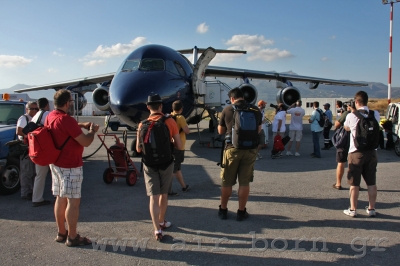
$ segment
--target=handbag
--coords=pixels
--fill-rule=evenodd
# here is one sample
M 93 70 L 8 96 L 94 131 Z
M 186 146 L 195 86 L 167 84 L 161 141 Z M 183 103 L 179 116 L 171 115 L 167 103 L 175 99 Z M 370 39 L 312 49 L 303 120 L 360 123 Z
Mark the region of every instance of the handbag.
M 341 128 L 337 129 L 331 139 L 333 144 L 337 149 L 340 148 L 346 149 L 349 147 L 350 143 L 350 131 L 345 130 L 344 127 L 339 127 Z
M 18 157 L 23 154 L 28 152 L 28 145 L 24 144 L 24 142 L 20 140 L 13 140 L 4 144 L 4 146 L 9 146 L 9 155 L 12 157 Z

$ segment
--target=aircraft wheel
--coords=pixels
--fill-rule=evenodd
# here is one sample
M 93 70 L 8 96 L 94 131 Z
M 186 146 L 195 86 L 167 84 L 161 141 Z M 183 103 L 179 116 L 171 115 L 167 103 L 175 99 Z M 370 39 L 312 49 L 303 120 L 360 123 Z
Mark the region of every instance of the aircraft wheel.
M 136 181 L 137 181 L 137 177 L 136 172 L 135 170 L 129 170 L 127 173 L 126 178 L 126 182 L 128 186 L 132 186 L 135 185 Z
M 105 170 L 103 174 L 103 181 L 107 184 L 111 184 L 114 178 L 112 175 L 113 171 L 113 169 L 112 168 L 109 168 L 105 169 Z
M 395 141 L 394 148 L 396 155 L 400 156 L 400 139 L 399 138 L 396 142 Z

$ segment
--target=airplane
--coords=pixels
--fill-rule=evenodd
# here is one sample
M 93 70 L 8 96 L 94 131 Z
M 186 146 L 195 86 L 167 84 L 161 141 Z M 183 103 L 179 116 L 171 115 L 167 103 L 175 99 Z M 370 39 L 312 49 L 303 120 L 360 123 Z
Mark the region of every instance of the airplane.
M 248 103 L 255 104 L 258 96 L 258 89 L 248 81 L 252 79 L 275 80 L 278 89 L 277 102 L 289 106 L 301 98 L 299 90 L 293 86 L 291 82 L 303 82 L 308 83 L 310 89 L 316 89 L 320 84 L 331 85 L 356 86 L 367 86 L 367 83 L 311 77 L 291 74 L 212 66 L 208 65 L 218 53 L 225 53 L 246 54 L 246 51 L 217 49 L 211 47 L 176 50 L 162 45 L 150 44 L 138 48 L 128 55 L 116 72 L 102 75 L 83 78 L 62 82 L 16 90 L 14 92 L 23 92 L 52 89 L 67 89 L 77 94 L 78 101 L 77 106 L 79 110 L 83 109 L 87 101 L 84 96 L 85 92 L 93 91 L 92 98 L 97 108 L 103 111 L 109 110 L 131 127 L 137 127 L 138 123 L 149 116 L 149 112 L 146 106 L 148 95 L 159 94 L 163 101 L 163 113 L 170 113 L 172 109 L 172 103 L 179 98 L 183 103 L 183 114 L 187 120 L 188 124 L 198 124 L 204 117 L 205 110 L 210 118 L 209 127 L 212 133 L 217 126 L 218 122 L 217 113 L 230 103 L 227 93 L 231 88 L 226 84 L 218 80 L 212 81 L 206 80 L 207 77 L 226 77 L 240 79 L 242 83 L 238 86 L 244 93 L 244 98 Z M 193 54 L 193 63 L 183 54 Z M 133 151 L 136 144 L 135 138 L 130 146 Z

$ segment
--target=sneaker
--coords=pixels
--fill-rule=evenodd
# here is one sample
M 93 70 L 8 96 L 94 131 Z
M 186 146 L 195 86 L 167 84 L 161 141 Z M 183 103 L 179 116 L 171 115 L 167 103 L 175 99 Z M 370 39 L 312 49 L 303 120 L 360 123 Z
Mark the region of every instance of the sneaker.
M 297 152 L 296 151 L 295 156 L 299 157 L 297 156 L 299 156 L 301 155 Z
M 30 200 L 31 202 L 32 198 L 32 193 L 29 193 L 25 196 L 21 196 L 21 200 L 22 199 Z
M 219 209 L 218 213 L 219 217 L 223 220 L 226 220 L 227 218 L 227 214 L 228 210 L 227 208 L 225 209 L 221 209 L 221 205 L 219 205 Z
M 357 215 L 357 214 L 356 210 L 352 210 L 349 208 L 343 211 L 344 213 L 345 214 L 352 217 L 356 217 Z
M 237 212 L 237 216 L 236 220 L 238 221 L 242 221 L 248 218 L 249 216 L 249 215 L 246 210 L 246 207 L 243 211 L 239 210 Z
M 316 153 L 311 153 L 310 156 L 314 156 L 315 154 Z
M 49 200 L 44 200 L 40 202 L 32 202 L 32 206 L 35 207 L 47 205 L 48 205 L 52 202 Z
M 155 231 L 154 233 L 156 240 L 157 241 L 161 242 L 162 240 L 162 236 L 163 238 L 164 234 L 162 230 L 157 230 L 159 231 Z
M 165 221 L 164 219 L 164 221 L 165 222 L 159 223 L 161 229 L 163 230 L 170 227 L 171 226 L 171 222 Z
M 260 154 L 259 152 L 257 155 L 259 159 L 262 159 L 263 158 Z
M 293 154 L 289 151 L 287 151 L 286 156 L 292 156 Z
M 184 192 L 187 192 L 189 189 L 189 185 L 185 185 L 187 186 L 184 188 L 182 188 L 183 193 Z
M 257 153 L 255 160 L 258 161 L 259 159 L 259 157 Z
M 176 192 L 172 191 L 173 192 L 168 193 L 168 196 L 176 196 L 180 195 Z
M 369 209 L 367 205 L 365 208 L 367 214 L 371 217 L 375 217 L 376 216 L 376 212 L 375 209 Z
M 315 158 L 321 158 L 321 156 L 318 156 L 314 154 L 310 157 Z

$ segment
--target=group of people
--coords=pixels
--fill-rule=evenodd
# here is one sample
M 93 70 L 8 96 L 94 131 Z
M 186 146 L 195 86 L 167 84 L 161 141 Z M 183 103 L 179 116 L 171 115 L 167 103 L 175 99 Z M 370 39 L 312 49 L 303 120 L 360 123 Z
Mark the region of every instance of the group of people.
M 46 166 L 36 166 L 29 162 L 29 157 L 21 157 L 21 198 L 33 200 L 33 206 L 49 205 L 50 201 L 43 199 L 44 180 L 49 167 L 52 175 L 52 191 L 56 199 L 54 211 L 58 231 L 55 241 L 65 242 L 67 246 L 90 245 L 90 239 L 80 236 L 77 232 L 77 226 L 83 177 L 82 158 L 83 148 L 91 144 L 100 126 L 90 122 L 80 123 L 67 114 L 74 102 L 68 90 L 58 90 L 54 97 L 55 110 L 50 112 L 47 99 L 39 99 L 38 103 L 28 102 L 26 107 L 27 113 L 18 120 L 17 133 L 22 140 L 25 136 L 22 130 L 27 123 L 34 120 L 39 110 L 43 111 L 39 121 L 49 128 L 55 143 L 59 147 L 67 140 L 56 163 Z M 149 118 L 138 125 L 136 150 L 143 153 L 144 175 L 146 190 L 150 200 L 149 209 L 154 229 L 155 240 L 162 241 L 164 231 L 172 225 L 166 218 L 169 196 L 172 192 L 172 180 L 175 175 L 185 193 L 190 187 L 184 183 L 180 165 L 183 161 L 186 136 L 190 131 L 182 114 L 183 105 L 179 100 L 173 103 L 173 113 L 169 115 L 162 114 L 163 102 L 158 94 L 148 96 L 147 107 L 150 113 Z M 365 210 L 369 216 L 375 216 L 375 204 L 377 192 L 376 183 L 376 175 L 377 159 L 375 150 L 361 151 L 354 146 L 354 138 L 359 117 L 353 113 L 367 111 L 368 95 L 363 91 L 358 91 L 354 97 L 355 105 L 342 113 L 335 123 L 336 128 L 342 126 L 351 133 L 349 149 L 337 150 L 337 181 L 333 188 L 340 189 L 346 161 L 348 161 L 348 181 L 350 185 L 350 208 L 343 210 L 345 214 L 353 217 L 357 215 L 357 203 L 361 178 L 363 177 L 368 187 L 369 203 Z M 238 182 L 238 208 L 236 214 L 236 221 L 243 221 L 249 217 L 246 206 L 250 191 L 250 185 L 254 176 L 254 165 L 259 149 L 258 141 L 249 148 L 238 147 L 233 141 L 226 143 L 223 152 L 220 175 L 221 181 L 221 191 L 218 215 L 223 221 L 229 218 L 228 205 L 234 185 Z M 261 135 L 264 116 L 262 112 L 265 108 L 266 102 L 260 100 L 260 109 L 247 103 L 244 99 L 243 92 L 238 88 L 234 88 L 228 93 L 231 104 L 225 107 L 221 114 L 218 126 L 218 134 L 234 139 L 235 113 L 239 110 L 250 110 L 252 114 L 252 131 L 265 139 L 268 130 Z M 279 103 L 272 127 L 273 136 L 285 134 L 285 116 L 288 112 L 292 117 L 289 129 L 290 140 L 286 155 L 292 155 L 290 151 L 292 140 L 296 140 L 295 156 L 300 156 L 299 151 L 303 127 L 301 122 L 305 112 L 301 105 L 301 100 L 287 108 Z M 170 146 L 172 154 L 164 158 L 163 154 L 152 155 L 150 150 L 155 150 L 151 129 L 161 120 L 167 136 L 167 145 L 162 148 Z M 316 120 L 323 119 L 317 109 L 320 103 L 314 102 L 314 111 L 309 120 L 313 137 L 314 149 L 313 158 L 320 158 L 319 135 L 323 129 Z M 87 129 L 88 133 L 83 133 L 82 128 Z M 326 111 L 330 105 L 324 105 Z

